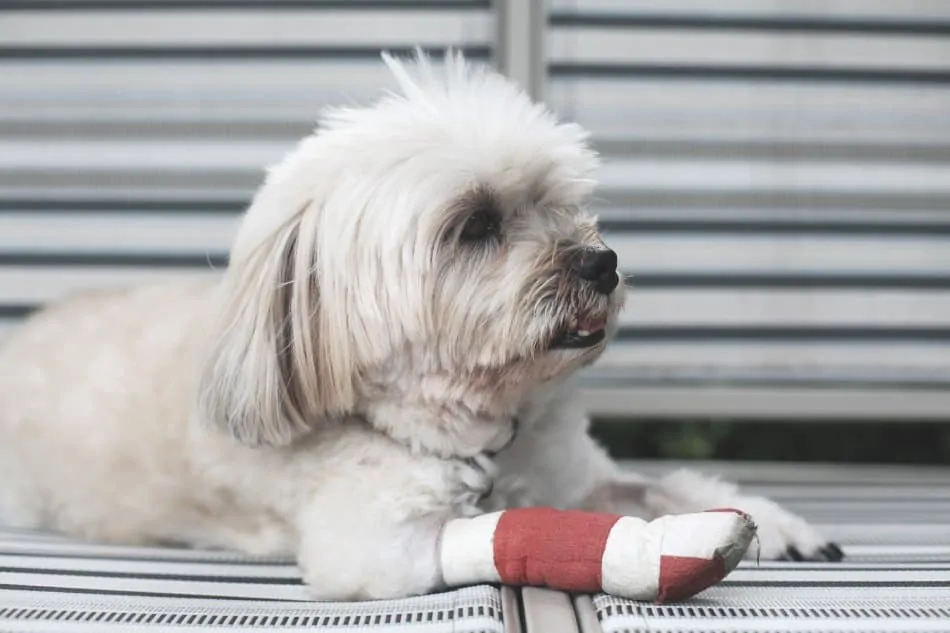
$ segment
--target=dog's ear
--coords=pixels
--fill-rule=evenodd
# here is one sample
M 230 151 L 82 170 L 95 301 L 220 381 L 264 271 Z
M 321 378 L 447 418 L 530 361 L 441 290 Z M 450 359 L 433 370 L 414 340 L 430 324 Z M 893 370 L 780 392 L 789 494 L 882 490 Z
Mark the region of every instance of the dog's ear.
M 329 324 L 338 320 L 323 317 L 316 260 L 316 214 L 304 211 L 229 266 L 220 285 L 210 335 L 214 340 L 200 381 L 200 409 L 204 418 L 230 431 L 236 438 L 248 445 L 286 445 L 324 421 L 336 418 L 351 410 L 355 401 L 352 360 L 348 353 L 346 333 L 328 332 Z

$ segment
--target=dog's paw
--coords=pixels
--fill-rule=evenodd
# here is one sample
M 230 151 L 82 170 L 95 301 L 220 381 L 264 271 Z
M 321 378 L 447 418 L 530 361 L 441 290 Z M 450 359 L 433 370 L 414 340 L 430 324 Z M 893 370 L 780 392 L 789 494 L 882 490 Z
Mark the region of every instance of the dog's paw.
M 757 528 L 757 543 L 753 543 L 744 556 L 748 559 L 791 561 L 827 561 L 836 562 L 844 559 L 844 553 L 839 545 L 828 540 L 805 520 L 767 499 L 752 497 L 739 497 L 731 504 L 750 515 Z
M 645 502 L 655 515 L 690 512 L 717 507 L 726 507 L 738 509 L 750 515 L 757 526 L 757 542 L 753 542 L 746 554 L 747 559 L 806 561 L 840 561 L 845 556 L 839 545 L 830 542 L 806 521 L 765 497 L 749 496 L 742 493 L 737 485 L 687 470 L 679 470 L 665 477 L 657 484 L 647 486 L 644 498 Z
M 485 454 L 482 453 L 470 458 L 450 460 L 450 465 L 456 485 L 456 492 L 453 504 L 464 518 L 480 515 L 484 512 L 480 507 L 481 503 L 492 494 L 495 479 L 499 471 L 493 460 Z

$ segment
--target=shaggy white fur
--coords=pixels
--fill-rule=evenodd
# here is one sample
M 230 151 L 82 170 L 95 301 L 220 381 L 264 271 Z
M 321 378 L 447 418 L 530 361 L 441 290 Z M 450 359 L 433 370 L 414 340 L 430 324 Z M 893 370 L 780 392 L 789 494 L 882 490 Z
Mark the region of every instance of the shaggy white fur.
M 823 538 L 807 524 L 770 502 L 744 497 L 733 487 L 686 472 L 655 482 L 622 473 L 588 435 L 587 418 L 571 395 L 567 379 L 602 355 L 624 300 L 615 261 L 585 209 L 598 161 L 579 126 L 563 123 L 501 76 L 452 54 L 436 66 L 423 57 L 406 63 L 384 57 L 400 88 L 370 106 L 329 110 L 311 134 L 270 171 L 240 224 L 228 269 L 215 281 L 174 283 L 73 297 L 33 315 L 6 344 L 0 356 L 0 514 L 17 525 L 40 526 L 115 542 L 179 542 L 296 555 L 314 596 L 323 599 L 385 598 L 427 592 L 443 585 L 436 552 L 441 528 L 450 518 L 528 504 L 626 511 L 646 518 L 728 505 L 750 511 L 759 527 L 762 557 L 781 557 L 791 545 L 805 557 L 822 557 Z

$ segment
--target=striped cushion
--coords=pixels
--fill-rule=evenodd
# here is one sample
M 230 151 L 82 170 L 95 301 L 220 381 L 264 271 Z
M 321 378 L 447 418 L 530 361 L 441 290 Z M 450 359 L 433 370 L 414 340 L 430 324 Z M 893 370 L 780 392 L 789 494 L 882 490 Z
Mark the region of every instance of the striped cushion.
M 812 576 L 818 584 L 758 581 L 752 586 L 740 588 L 730 587 L 709 590 L 700 604 L 661 606 L 630 603 L 606 596 L 593 598 L 593 607 L 604 633 L 629 633 L 643 631 L 714 633 L 741 631 L 796 632 L 809 633 L 847 631 L 939 631 L 950 618 L 950 602 L 946 585 L 948 566 L 944 565 L 938 574 L 944 583 L 944 589 L 921 588 L 920 584 L 908 583 L 902 587 L 886 580 L 877 585 L 877 576 L 888 577 L 868 570 L 856 570 L 852 575 L 860 578 L 856 586 L 843 589 L 819 573 Z
M 352 631 L 373 627 L 373 631 L 501 633 L 504 629 L 501 595 L 496 587 L 476 586 L 412 599 L 355 603 L 317 603 L 308 599 L 297 568 L 289 561 L 252 559 L 224 551 L 119 546 L 84 543 L 49 534 L 0 528 L 0 630 L 89 630 L 108 623 L 122 630 L 172 630 L 200 626 L 234 629 L 289 628 Z
M 313 628 L 346 631 L 369 625 L 373 631 L 514 631 L 523 614 L 525 633 L 551 633 L 578 620 L 584 633 L 636 631 L 836 631 L 851 630 L 908 631 L 941 630 L 950 615 L 950 470 L 945 468 L 696 463 L 692 466 L 740 482 L 749 493 L 769 495 L 811 520 L 846 549 L 847 561 L 833 564 L 744 562 L 720 585 L 707 590 L 686 603 L 658 606 L 603 596 L 571 596 L 529 588 L 519 592 L 479 586 L 414 599 L 377 603 L 325 604 L 306 602 L 296 568 L 287 561 L 250 559 L 224 551 L 128 547 L 82 543 L 57 536 L 7 529 L 0 532 L 0 630 L 96 630 L 107 619 L 123 630 L 179 630 L 213 624 L 224 630 L 247 628 Z M 640 462 L 636 470 L 650 474 L 684 465 L 673 462 Z
M 760 562 L 745 561 L 719 585 L 706 591 L 687 604 L 659 606 L 635 603 L 603 595 L 579 601 L 578 611 L 590 610 L 606 633 L 634 631 L 688 631 L 695 633 L 730 631 L 934 631 L 945 627 L 950 618 L 950 470 L 877 466 L 842 466 L 754 464 L 691 464 L 696 467 L 742 482 L 748 493 L 768 495 L 816 523 L 833 540 L 842 543 L 848 557 L 844 562 L 831 564 Z M 639 471 L 656 472 L 675 466 L 670 463 L 638 464 Z
M 633 288 L 617 343 L 588 375 L 589 405 L 604 416 L 627 416 L 943 418 L 950 409 L 950 87 L 950 4 L 936 0 L 916 2 L 781 2 L 777 0 L 551 0 L 546 95 L 556 109 L 590 129 L 605 161 L 598 210 Z

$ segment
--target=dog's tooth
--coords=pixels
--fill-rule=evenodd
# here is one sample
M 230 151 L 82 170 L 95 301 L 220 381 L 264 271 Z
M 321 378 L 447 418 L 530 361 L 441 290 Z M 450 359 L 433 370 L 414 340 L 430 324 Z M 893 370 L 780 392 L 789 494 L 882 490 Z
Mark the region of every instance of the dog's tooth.
M 591 333 L 587 330 L 578 330 L 577 333 L 580 336 L 584 337 L 589 335 Z

